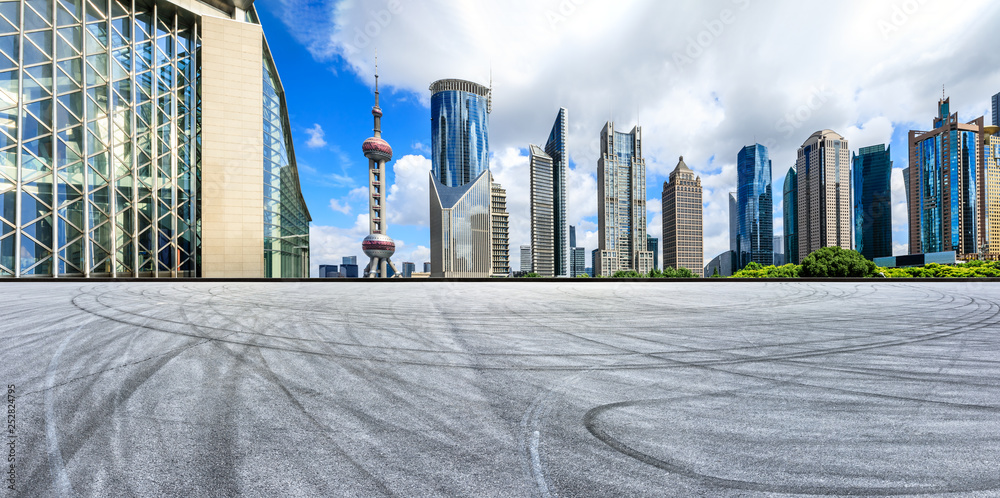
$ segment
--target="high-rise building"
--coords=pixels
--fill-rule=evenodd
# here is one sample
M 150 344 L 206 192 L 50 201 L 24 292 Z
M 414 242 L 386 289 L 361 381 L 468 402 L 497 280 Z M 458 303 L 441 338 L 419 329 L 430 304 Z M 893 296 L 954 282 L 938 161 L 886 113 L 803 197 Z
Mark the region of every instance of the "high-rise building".
M 686 268 L 698 276 L 703 276 L 704 269 L 702 188 L 700 180 L 686 164 L 681 156 L 677 165 L 663 186 L 662 203 L 663 266 L 677 269 Z
M 319 271 L 318 278 L 340 278 L 340 274 L 337 265 L 319 265 Z
M 402 268 L 401 277 L 406 278 L 412 278 L 412 275 L 415 271 L 416 267 L 415 263 L 411 262 L 402 262 Z
M 342 257 L 342 264 L 345 265 L 357 265 L 357 256 L 349 256 L 345 257 Z
M 520 245 L 520 272 L 528 273 L 532 271 L 531 267 L 532 263 L 532 247 L 529 245 Z
M 529 145 L 530 192 L 531 239 L 532 255 L 532 271 L 544 277 L 555 277 L 555 239 L 556 235 L 553 212 L 553 163 L 552 158 L 536 145 Z
M 591 269 L 590 273 L 591 277 L 595 277 L 599 275 L 598 273 L 597 266 L 601 256 L 600 257 L 601 250 L 598 248 L 591 251 Z
M 960 260 L 982 253 L 982 234 L 986 233 L 985 216 L 980 219 L 980 213 L 985 212 L 986 200 L 980 189 L 984 188 L 986 182 L 979 184 L 985 163 L 981 145 L 985 126 L 983 116 L 967 123 L 960 123 L 957 113 L 950 113 L 950 98 L 944 98 L 938 102 L 938 117 L 933 121 L 933 131 L 909 131 L 909 163 L 903 174 L 906 180 L 909 221 L 909 252 L 913 254 L 955 251 Z
M 986 201 L 985 211 L 982 215 L 985 219 L 985 232 L 983 246 L 983 253 L 986 258 L 995 260 L 1000 258 L 1000 138 L 998 134 L 1000 127 L 994 126 L 986 128 L 986 133 L 983 139 L 984 144 L 983 152 L 985 167 L 984 177 L 985 181 L 984 192 Z
M 784 252 L 783 237 L 776 235 L 773 239 L 772 247 L 774 248 L 774 259 L 773 264 L 776 266 L 781 266 L 786 264 L 786 260 Z
M 852 217 L 850 198 L 850 158 L 848 142 L 844 137 L 831 130 L 821 130 L 812 134 L 797 151 L 796 173 L 797 191 L 797 216 L 798 256 L 800 262 L 812 252 L 823 247 L 836 246 L 846 249 L 852 249 L 851 233 Z
M 492 251 L 493 261 L 491 275 L 497 277 L 510 275 L 509 235 L 509 215 L 506 208 L 506 192 L 499 183 L 494 182 L 491 187 Z
M 737 173 L 738 177 L 737 198 L 738 208 L 737 213 L 739 217 L 738 222 L 737 247 L 734 256 L 737 261 L 736 270 L 740 270 L 752 262 L 766 266 L 773 265 L 773 207 L 771 177 L 771 161 L 766 147 L 759 144 L 742 147 L 738 155 Z
M 854 249 L 870 260 L 881 257 L 892 257 L 891 169 L 892 165 L 889 147 L 883 144 L 861 148 L 858 153 L 852 156 L 853 180 L 852 194 L 854 206 Z
M 554 242 L 553 257 L 556 276 L 564 276 L 568 274 L 568 270 L 570 253 L 567 244 L 567 222 L 566 205 L 567 201 L 566 182 L 569 158 L 567 143 L 568 127 L 568 111 L 564 108 L 560 108 L 543 150 L 552 160 L 553 182 L 553 208 Z
M 796 264 L 800 263 L 799 255 L 798 228 L 798 215 L 797 175 L 796 166 L 791 166 L 786 174 L 783 187 L 783 250 L 785 263 Z
M 740 219 L 739 210 L 737 199 L 737 192 L 729 192 L 729 227 L 730 249 L 735 255 L 737 249 L 737 245 L 739 230 L 739 223 Z
M 488 117 L 490 110 L 490 88 L 464 80 L 448 79 L 434 82 L 431 86 L 432 170 L 430 174 L 430 196 L 431 260 L 433 277 L 464 278 L 489 277 L 493 270 L 493 222 L 491 208 L 494 182 L 488 168 Z
M 641 127 L 635 126 L 629 134 L 614 131 L 614 124 L 609 121 L 603 128 L 601 134 L 601 155 L 598 161 L 598 196 L 599 256 L 594 263 L 595 272 L 602 276 L 610 276 L 619 271 L 635 270 L 640 273 L 648 273 L 653 265 L 653 256 L 646 248 L 646 170 L 642 152 Z
M 653 237 L 647 233 L 647 250 L 653 254 L 653 269 L 660 269 L 659 260 L 659 238 Z
M 569 276 L 574 278 L 586 271 L 586 252 L 584 248 L 575 246 L 577 243 L 576 230 L 574 226 L 569 226 L 570 263 L 570 269 Z
M 370 234 L 362 241 L 362 250 L 371 259 L 364 271 L 365 278 L 389 278 L 389 269 L 392 268 L 392 274 L 398 274 L 390 258 L 395 252 L 395 242 L 387 235 L 388 225 L 388 217 L 386 211 L 388 181 L 386 175 L 386 162 L 392 159 L 392 150 L 388 142 L 381 138 L 381 119 L 383 113 L 379 105 L 377 58 L 375 64 L 375 104 L 371 111 L 374 121 L 374 136 L 365 140 L 362 145 L 363 153 L 369 161 L 369 216 Z
M 992 125 L 1000 127 L 1000 93 L 993 95 L 992 98 Z
M 309 212 L 301 195 L 284 91 L 252 1 L 151 0 L 138 2 L 65 0 L 61 1 L 0 1 L 0 112 L 4 116 L 0 144 L 0 277 L 242 277 L 246 278 L 309 277 Z
M 340 265 L 340 269 L 339 273 L 342 278 L 359 278 L 359 265 L 355 264 L 345 264 Z

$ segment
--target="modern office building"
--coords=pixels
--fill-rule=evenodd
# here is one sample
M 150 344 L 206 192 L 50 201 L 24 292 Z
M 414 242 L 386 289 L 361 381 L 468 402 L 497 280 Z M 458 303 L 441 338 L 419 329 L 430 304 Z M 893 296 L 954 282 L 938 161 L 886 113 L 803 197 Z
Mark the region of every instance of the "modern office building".
M 653 269 L 660 269 L 659 260 L 659 256 L 660 252 L 659 247 L 659 238 L 653 237 L 647 233 L 647 250 L 653 254 Z
M 737 198 L 737 212 L 738 218 L 736 248 L 735 252 L 736 264 L 735 270 L 743 269 L 752 261 L 765 266 L 773 265 L 773 205 L 771 179 L 771 161 L 766 147 L 759 144 L 742 147 L 738 155 L 737 172 L 738 177 Z
M 986 200 L 981 191 L 987 182 L 979 183 L 985 162 L 981 144 L 985 129 L 983 116 L 964 124 L 959 121 L 958 114 L 950 112 L 950 98 L 944 98 L 938 102 L 938 116 L 933 122 L 933 131 L 909 131 L 909 163 L 904 172 L 906 179 L 909 226 L 909 254 L 955 251 L 961 260 L 977 256 L 983 252 L 981 234 L 985 234 L 985 216 L 980 219 L 980 213 L 985 212 Z
M 429 262 L 424 262 L 423 265 L 423 273 L 431 274 L 431 263 Z
M 993 95 L 992 98 L 992 125 L 995 126 L 1000 127 L 1000 93 Z
M 94 2 L 68 1 L 0 1 L 0 110 L 6 118 L 0 133 L 0 277 L 307 277 L 309 273 L 309 212 L 301 196 L 283 89 L 251 0 Z
M 676 269 L 687 268 L 698 276 L 703 276 L 704 266 L 703 233 L 703 214 L 702 189 L 700 180 L 686 164 L 681 156 L 675 169 L 669 174 L 668 181 L 664 182 L 661 200 L 662 208 L 663 267 Z
M 340 278 L 341 276 L 338 270 L 338 265 L 320 265 L 318 277 L 321 278 Z
M 653 266 L 653 256 L 646 248 L 646 170 L 642 150 L 641 128 L 637 125 L 628 134 L 615 131 L 613 122 L 608 121 L 601 131 L 601 155 L 598 161 L 598 196 L 599 256 L 593 264 L 597 275 L 610 276 L 619 271 L 635 270 L 640 273 L 648 273 Z
M 852 219 L 850 196 L 850 158 L 848 142 L 844 137 L 831 130 L 821 130 L 812 134 L 797 151 L 796 173 L 797 191 L 797 214 L 798 257 L 801 262 L 810 253 L 823 247 L 838 246 L 844 249 L 852 249 L 851 233 Z
M 494 258 L 492 202 L 494 181 L 488 169 L 489 136 L 488 117 L 491 110 L 490 89 L 482 85 L 462 80 L 448 79 L 434 82 L 430 87 L 431 105 L 432 170 L 430 174 L 430 216 L 432 276 L 454 278 L 487 278 L 494 271 Z
M 531 239 L 532 257 L 531 271 L 545 277 L 555 277 L 555 247 L 556 231 L 553 213 L 554 209 L 553 166 L 552 158 L 536 145 L 529 145 Z
M 984 180 L 985 210 L 983 216 L 985 220 L 985 232 L 983 246 L 983 256 L 988 259 L 996 260 L 1000 258 L 1000 138 L 998 134 L 1000 127 L 991 126 L 985 128 L 985 133 L 983 139 L 983 152 L 985 167 L 983 176 Z
M 576 226 L 569 226 L 570 263 L 570 267 L 569 276 L 574 278 L 581 274 L 586 272 L 586 250 L 582 247 L 577 247 Z
M 592 278 L 598 276 L 597 266 L 600 256 L 601 250 L 598 248 L 591 251 L 591 267 L 590 274 Z
M 342 257 L 342 264 L 345 265 L 357 265 L 357 256 L 349 256 L 345 257 Z
M 363 142 L 362 149 L 365 156 L 369 161 L 369 219 L 370 231 L 361 244 L 363 251 L 370 259 L 364 271 L 365 278 L 388 278 L 390 267 L 393 274 L 398 274 L 390 258 L 395 252 L 395 243 L 388 235 L 388 216 L 386 212 L 388 180 L 386 174 L 386 164 L 392 157 L 392 149 L 386 140 L 381 138 L 381 120 L 383 113 L 379 105 L 377 58 L 375 64 L 375 104 L 371 111 L 374 121 L 374 135 Z
M 532 257 L 532 247 L 529 245 L 520 245 L 520 271 L 524 273 L 531 273 Z
M 401 278 L 412 278 L 413 274 L 415 271 L 416 267 L 415 263 L 411 262 L 403 262 L 402 265 Z
M 360 278 L 359 269 L 359 265 L 355 264 L 350 264 L 346 263 L 341 265 L 340 266 L 340 271 L 339 271 L 341 278 Z
M 733 275 L 734 261 L 733 263 L 734 251 L 725 251 L 714 258 L 705 266 L 704 273 L 704 277 L 713 277 L 717 271 L 719 277 L 728 277 Z
M 776 266 L 780 266 L 785 265 L 787 261 L 785 256 L 784 249 L 783 236 L 779 236 L 775 235 L 773 239 L 772 247 L 774 248 L 773 264 Z
M 737 249 L 737 245 L 739 229 L 739 209 L 737 199 L 737 192 L 729 192 L 729 228 L 730 250 L 735 253 Z
M 784 263 L 799 264 L 797 222 L 798 201 L 797 190 L 797 174 L 796 167 L 792 166 L 786 174 L 783 187 L 783 245 Z
M 553 214 L 555 234 L 554 243 L 554 262 L 556 276 L 564 276 L 568 274 L 570 252 L 567 239 L 567 200 L 566 181 L 569 165 L 569 158 L 567 142 L 568 128 L 568 110 L 560 107 L 544 148 L 545 153 L 549 155 L 553 164 Z
M 891 172 L 892 164 L 889 147 L 884 144 L 861 148 L 858 153 L 852 156 L 854 240 L 854 249 L 870 260 L 881 257 L 892 256 Z
M 509 232 L 509 214 L 506 208 L 506 192 L 499 183 L 493 182 L 491 188 L 491 196 L 492 266 L 491 275 L 495 277 L 505 277 L 510 275 Z

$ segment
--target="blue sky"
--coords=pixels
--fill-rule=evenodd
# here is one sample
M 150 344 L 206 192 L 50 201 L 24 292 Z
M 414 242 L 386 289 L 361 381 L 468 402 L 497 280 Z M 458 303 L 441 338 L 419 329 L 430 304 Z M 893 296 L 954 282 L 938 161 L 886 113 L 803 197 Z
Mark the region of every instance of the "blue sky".
M 367 162 L 359 148 L 370 135 L 374 52 L 378 47 L 384 137 L 395 149 L 389 167 L 389 233 L 397 242 L 396 263 L 428 261 L 427 172 L 430 168 L 428 85 L 438 78 L 462 78 L 488 84 L 492 69 L 495 108 L 491 118 L 491 169 L 509 193 L 512 264 L 518 265 L 518 245 L 529 243 L 526 146 L 544 141 L 560 106 L 569 109 L 570 131 L 569 219 L 588 254 L 597 244 L 595 173 L 599 131 L 609 118 L 626 131 L 638 122 L 643 126 L 647 165 L 648 231 L 655 236 L 660 234 L 660 187 L 680 157 L 703 178 L 706 262 L 728 247 L 728 192 L 735 189 L 735 159 L 740 148 L 756 141 L 769 146 L 773 165 L 775 234 L 781 234 L 781 185 L 798 147 L 814 131 L 831 128 L 849 139 L 851 149 L 889 142 L 894 162 L 893 189 L 894 253 L 906 253 L 906 217 L 900 170 L 907 165 L 907 131 L 929 128 L 943 84 L 963 122 L 989 113 L 989 97 L 1000 91 L 1000 52 L 984 49 L 1000 18 L 1000 4 L 985 1 L 937 2 L 928 0 L 846 1 L 836 7 L 792 1 L 723 0 L 682 2 L 586 0 L 422 0 L 257 0 L 256 5 L 284 85 L 305 198 L 312 214 L 312 264 L 339 264 L 341 256 L 362 256 L 359 243 L 367 233 Z

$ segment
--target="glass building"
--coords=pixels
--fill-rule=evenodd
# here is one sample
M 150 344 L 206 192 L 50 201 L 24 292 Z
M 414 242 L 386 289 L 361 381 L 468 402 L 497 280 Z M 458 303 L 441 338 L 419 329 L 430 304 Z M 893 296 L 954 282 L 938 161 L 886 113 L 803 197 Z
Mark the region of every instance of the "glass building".
M 879 257 L 887 257 L 892 255 L 891 199 L 891 176 L 892 162 L 890 156 L 890 148 L 883 144 L 861 148 L 858 153 L 852 156 L 854 213 L 854 248 L 868 259 L 873 260 Z
M 755 144 L 741 149 L 738 155 L 737 172 L 738 176 L 737 199 L 738 230 L 737 234 L 736 267 L 737 271 L 745 267 L 752 261 L 765 266 L 773 265 L 773 206 L 771 182 L 771 163 L 766 146 Z
M 298 277 L 308 275 L 308 211 L 300 193 L 282 88 L 251 1 L 81 0 L 0 1 L 0 173 L 0 277 Z M 249 119 L 231 127 L 227 109 L 238 108 Z
M 992 126 L 1000 126 L 1000 93 L 999 93 L 992 96 L 991 100 L 992 106 Z
M 531 271 L 545 277 L 554 277 L 556 273 L 555 262 L 555 244 L 556 232 L 554 215 L 553 162 L 552 158 L 536 145 L 529 145 L 529 156 L 531 236 L 532 256 Z
M 797 188 L 797 172 L 795 166 L 792 166 L 786 174 L 783 187 L 783 217 L 784 235 L 783 239 L 784 249 L 784 257 L 785 263 L 796 264 L 801 263 L 798 256 L 797 213 L 798 209 Z
M 468 81 L 453 79 L 435 81 L 430 87 L 431 101 L 432 173 L 438 182 L 447 187 L 459 187 L 469 184 L 488 168 L 489 136 L 490 88 Z
M 568 121 L 568 111 L 564 108 L 560 108 L 543 150 L 552 160 L 552 183 L 553 239 L 553 258 L 554 272 L 556 276 L 567 276 L 567 268 L 570 255 L 567 248 L 567 225 L 566 204 L 567 200 L 566 183 L 569 157 L 567 147 Z
M 909 253 L 913 254 L 955 251 L 961 260 L 982 254 L 987 217 L 979 214 L 986 211 L 985 197 L 979 191 L 986 186 L 978 183 L 978 179 L 985 166 L 984 154 L 980 144 L 985 132 L 984 117 L 965 123 L 959 122 L 957 113 L 950 113 L 950 98 L 939 100 L 938 108 L 939 112 L 932 131 L 909 131 L 910 161 L 904 172 L 906 179 L 909 221 Z
M 659 238 L 653 237 L 647 233 L 647 250 L 653 254 L 653 269 L 660 269 L 659 262 Z
M 632 270 L 647 274 L 652 268 L 654 255 L 646 249 L 647 216 L 646 211 L 646 171 L 642 148 L 641 128 L 637 125 L 628 133 L 615 132 L 614 123 L 608 121 L 601 131 L 601 155 L 598 160 L 598 209 L 599 255 L 594 262 L 595 273 L 601 276 L 612 276 L 615 272 Z

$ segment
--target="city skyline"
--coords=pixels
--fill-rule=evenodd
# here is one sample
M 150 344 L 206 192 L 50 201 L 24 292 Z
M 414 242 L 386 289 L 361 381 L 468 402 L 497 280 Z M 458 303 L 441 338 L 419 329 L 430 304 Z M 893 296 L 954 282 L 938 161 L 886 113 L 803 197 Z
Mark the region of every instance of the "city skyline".
M 765 65 L 783 76 L 781 84 L 769 90 L 762 86 L 766 79 L 754 72 L 738 84 L 724 83 L 724 75 L 746 65 L 729 56 L 738 54 L 742 38 L 770 46 L 810 38 L 823 45 L 846 40 L 824 27 L 812 36 L 797 29 L 783 34 L 751 35 L 749 29 L 788 7 L 756 5 L 743 9 L 741 3 L 663 7 L 641 2 L 633 7 L 642 16 L 611 16 L 600 32 L 609 34 L 639 29 L 651 47 L 647 54 L 630 59 L 673 63 L 675 54 L 686 57 L 687 45 L 728 7 L 736 19 L 682 69 L 668 64 L 650 74 L 640 73 L 621 89 L 600 75 L 558 81 L 542 62 L 562 52 L 563 71 L 579 67 L 584 58 L 563 50 L 579 40 L 578 29 L 597 25 L 593 21 L 613 11 L 606 3 L 593 1 L 579 6 L 552 30 L 546 12 L 558 12 L 559 2 L 515 2 L 502 9 L 493 3 L 465 9 L 463 16 L 494 14 L 499 27 L 525 16 L 549 44 L 537 55 L 494 28 L 483 34 L 450 30 L 451 21 L 432 16 L 446 5 L 405 6 L 397 13 L 384 6 L 391 19 L 384 27 L 364 8 L 346 5 L 336 9 L 303 11 L 305 3 L 283 2 L 281 6 L 258 5 L 263 13 L 300 27 L 301 12 L 315 12 L 306 28 L 291 33 L 274 22 L 265 23 L 270 44 L 284 47 L 283 55 L 328 75 L 322 84 L 342 89 L 326 108 L 329 120 L 298 105 L 310 99 L 289 89 L 293 131 L 306 178 L 307 200 L 314 215 L 313 266 L 322 262 L 323 254 L 340 255 L 359 232 L 357 217 L 364 212 L 350 192 L 361 185 L 356 162 L 341 162 L 335 147 L 348 153 L 355 145 L 334 143 L 350 133 L 363 139 L 367 126 L 351 125 L 351 113 L 364 112 L 354 93 L 370 95 L 370 85 L 360 81 L 360 74 L 370 74 L 371 56 L 378 45 L 385 89 L 382 95 L 400 121 L 397 161 L 392 162 L 390 204 L 401 208 L 392 221 L 401 259 L 426 261 L 427 221 L 414 216 L 427 187 L 411 181 L 417 173 L 427 170 L 426 82 L 449 75 L 486 83 L 492 62 L 495 90 L 490 159 L 496 178 L 508 190 L 512 248 L 528 241 L 526 145 L 549 130 L 551 113 L 564 106 L 575 115 L 568 134 L 570 160 L 567 181 L 567 224 L 577 225 L 579 244 L 589 252 L 596 246 L 596 132 L 609 115 L 624 129 L 641 123 L 646 140 L 647 184 L 662 184 L 680 152 L 705 183 L 705 261 L 727 248 L 726 194 L 735 187 L 734 150 L 755 140 L 769 146 L 774 163 L 772 185 L 781 185 L 799 144 L 815 129 L 833 128 L 857 145 L 885 143 L 893 148 L 892 197 L 894 254 L 906 253 L 905 197 L 900 174 L 907 130 L 923 128 L 943 83 L 963 116 L 990 115 L 990 98 L 1000 87 L 995 70 L 965 81 L 966 61 L 949 59 L 971 35 L 940 43 L 959 28 L 982 30 L 972 17 L 996 17 L 997 7 L 986 3 L 971 5 L 968 13 L 926 3 L 902 25 L 894 25 L 892 5 L 846 4 L 836 18 L 859 34 L 835 59 L 853 67 L 875 67 L 886 61 L 874 77 L 856 69 L 831 74 L 822 68 L 835 66 L 834 61 L 801 61 L 801 70 L 778 66 L 790 50 L 768 52 Z M 423 69 L 405 60 L 405 48 L 426 46 L 417 26 L 440 28 L 470 49 L 456 60 L 446 60 L 432 51 Z M 661 19 L 667 10 L 692 24 L 669 36 L 645 30 L 642 18 Z M 931 45 L 939 48 L 913 69 L 888 60 L 916 58 Z M 648 214 L 649 234 L 659 237 L 660 213 L 654 207 Z M 931 24 L 941 24 L 940 33 L 925 41 L 915 39 L 916 33 Z M 774 199 L 774 233 L 782 233 L 782 203 Z M 381 32 L 375 37 L 356 39 L 374 21 Z M 515 77 L 514 60 L 527 61 L 521 70 L 535 79 Z M 283 67 L 282 78 L 298 83 L 293 70 Z M 313 149 L 304 143 L 325 141 L 328 145 Z M 990 66 L 991 53 L 974 66 Z M 686 121 L 681 134 L 670 121 Z M 606 50 L 621 51 L 622 44 L 614 41 Z M 746 91 L 765 92 L 749 100 Z M 655 192 L 647 192 L 647 200 L 659 200 Z M 324 30 L 336 21 L 344 27 Z M 300 89 L 315 84 L 302 79 Z M 512 266 L 517 267 L 516 251 L 512 251 Z M 467 59 L 476 53 L 481 65 Z M 654 86 L 675 88 L 671 90 L 649 90 Z M 371 12 L 382 12 L 376 1 Z

